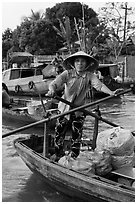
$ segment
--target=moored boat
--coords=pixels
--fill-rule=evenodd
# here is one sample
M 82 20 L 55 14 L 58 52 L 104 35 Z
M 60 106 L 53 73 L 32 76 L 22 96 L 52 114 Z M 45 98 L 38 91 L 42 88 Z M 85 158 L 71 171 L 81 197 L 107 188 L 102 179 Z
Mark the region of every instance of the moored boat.
M 39 94 L 45 94 L 48 90 L 49 83 L 55 78 L 55 71 L 49 70 L 47 64 L 42 64 L 38 66 L 34 66 L 32 62 L 33 55 L 29 54 L 31 53 L 17 52 L 16 54 L 16 52 L 12 54 L 10 59 L 8 69 L 2 71 L 2 79 L 3 83 L 7 86 L 8 89 L 10 94 L 15 95 L 31 95 L 35 96 Z M 47 71 L 47 76 L 43 75 L 42 70 L 47 66 L 46 73 Z M 53 73 L 54 71 L 54 75 Z
M 120 82 L 119 80 L 116 79 L 120 78 L 119 75 L 119 69 L 117 64 L 99 64 L 99 66 L 95 73 L 100 80 L 111 90 L 113 91 L 120 88 L 126 89 L 124 88 L 129 88 L 131 84 L 134 84 L 134 82 L 133 80 L 127 81 L 121 78 Z M 107 94 L 97 91 L 93 88 L 92 92 L 89 93 L 89 96 L 95 99 L 95 98 L 99 98 L 106 97 L 107 95 Z
M 102 79 L 101 79 L 106 86 L 107 86 L 112 90 L 114 90 L 118 88 L 129 88 L 132 83 L 133 85 L 134 81 L 132 78 L 126 77 L 121 76 L 120 78 L 119 74 L 120 76 L 120 72 L 119 69 L 118 64 L 100 64 L 98 69 L 101 73 Z
M 8 122 L 14 124 L 18 123 L 19 126 L 25 125 L 42 120 L 43 119 L 49 115 L 53 115 L 52 116 L 58 113 L 57 106 L 57 101 L 49 100 L 48 101 L 46 100 L 43 101 L 43 104 L 45 108 L 46 112 L 45 112 L 41 103 L 41 101 L 29 100 L 22 99 L 16 98 L 14 98 L 10 101 L 12 101 L 9 107 L 8 108 L 2 107 L 2 120 L 3 124 Z M 55 120 L 50 124 L 50 128 L 54 128 L 55 126 L 56 120 Z M 41 124 L 37 127 L 43 127 L 43 124 Z

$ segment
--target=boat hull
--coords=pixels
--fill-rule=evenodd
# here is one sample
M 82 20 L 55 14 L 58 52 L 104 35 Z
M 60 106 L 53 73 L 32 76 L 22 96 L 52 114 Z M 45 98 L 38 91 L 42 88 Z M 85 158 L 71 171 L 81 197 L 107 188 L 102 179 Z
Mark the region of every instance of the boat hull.
M 30 124 L 41 120 L 45 118 L 44 116 L 45 114 L 42 105 L 39 105 L 35 107 L 31 106 L 32 111 L 33 109 L 33 114 L 29 114 L 29 107 L 27 107 L 27 103 L 32 101 L 20 99 L 13 99 L 14 102 L 15 100 L 15 104 L 13 103 L 11 103 L 12 108 L 6 108 L 2 107 L 2 123 L 5 124 L 13 124 L 18 126 L 22 126 Z M 53 116 L 57 114 L 57 104 L 56 102 L 48 101 L 48 102 L 44 104 L 45 108 L 47 113 L 51 114 Z M 49 125 L 48 127 L 53 130 L 56 124 L 56 120 L 52 120 Z M 44 125 L 44 124 L 40 124 L 36 126 L 43 129 Z M 40 103 L 39 100 L 38 103 Z M 36 107 L 36 111 L 35 109 Z
M 28 79 L 25 81 L 21 81 L 21 80 L 17 82 L 15 80 L 14 82 L 12 81 L 4 82 L 6 85 L 8 89 L 10 94 L 13 95 L 24 95 L 39 96 L 39 92 L 42 95 L 46 94 L 48 92 L 49 86 L 49 85 L 53 79 L 43 80 L 36 78 L 38 79 L 34 79 L 34 76 L 33 79 Z M 30 81 L 33 81 L 35 83 L 36 89 L 35 88 L 30 89 L 28 85 Z M 18 85 L 20 87 L 19 90 L 16 90 L 16 86 Z
M 55 76 L 43 76 L 42 71 L 38 70 L 41 72 L 39 73 L 37 73 L 38 68 L 31 68 L 27 67 L 29 68 L 10 68 L 2 72 L 2 81 L 7 87 L 10 94 L 15 95 L 30 95 L 37 96 L 40 94 L 44 95 L 43 94 L 47 93 L 49 88 L 49 84 L 55 79 Z M 29 77 L 29 73 L 31 72 L 31 74 Z M 20 76 L 23 75 L 22 77 Z
M 67 194 L 71 192 L 71 196 L 73 195 L 85 201 L 93 201 L 96 197 L 96 199 L 100 199 L 103 201 L 108 201 L 113 202 L 111 201 L 120 202 L 134 202 L 135 200 L 135 193 L 133 189 L 132 190 L 121 188 L 121 185 L 115 182 L 113 182 L 107 179 L 94 175 L 89 177 L 89 176 L 83 174 L 76 171 L 71 170 L 61 166 L 55 162 L 53 162 L 47 158 L 43 157 L 42 154 L 38 153 L 33 149 L 33 150 L 27 146 L 19 139 L 15 141 L 14 145 L 18 154 L 30 169 L 31 171 L 39 173 L 42 176 L 55 187 L 56 185 L 58 190 L 64 189 L 66 191 L 62 193 L 67 193 Z

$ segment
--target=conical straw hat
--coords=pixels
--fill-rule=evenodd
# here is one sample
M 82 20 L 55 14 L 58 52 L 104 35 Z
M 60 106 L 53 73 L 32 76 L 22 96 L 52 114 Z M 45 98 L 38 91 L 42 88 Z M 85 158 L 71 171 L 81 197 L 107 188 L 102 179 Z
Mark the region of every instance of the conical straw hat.
M 99 63 L 98 62 L 96 59 L 86 53 L 82 51 L 78 51 L 80 52 L 77 52 L 71 55 L 64 60 L 63 65 L 65 69 L 72 69 L 74 66 L 74 60 L 78 57 L 82 57 L 86 59 L 87 61 L 87 65 L 85 69 L 87 71 L 93 71 L 97 68 Z

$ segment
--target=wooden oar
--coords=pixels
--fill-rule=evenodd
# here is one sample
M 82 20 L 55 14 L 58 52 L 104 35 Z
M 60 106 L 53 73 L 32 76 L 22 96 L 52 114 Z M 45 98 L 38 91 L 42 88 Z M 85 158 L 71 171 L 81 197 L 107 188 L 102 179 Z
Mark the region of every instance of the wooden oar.
M 111 121 L 106 120 L 108 119 L 103 118 L 100 116 L 99 116 L 96 114 L 90 111 L 84 109 L 80 109 L 80 111 L 81 111 L 87 115 L 91 115 L 93 117 L 97 118 L 97 119 L 102 121 L 114 127 L 120 126 L 116 124 L 111 122 Z M 71 107 L 75 108 L 79 107 L 74 104 L 66 100 L 59 97 L 60 96 L 55 96 L 56 99 L 59 100 L 64 103 L 71 106 Z M 92 107 L 92 103 L 90 103 L 91 105 Z M 74 110 L 73 108 L 72 110 Z
M 113 96 L 109 96 L 99 100 L 89 103 L 83 106 L 84 108 L 79 111 L 81 111 L 87 115 L 91 115 L 91 116 L 96 118 L 114 127 L 118 127 L 119 125 L 107 120 L 108 119 L 103 118 L 92 112 L 84 109 L 85 108 L 90 107 L 94 105 L 98 104 L 112 98 L 119 96 L 132 91 L 131 87 L 130 89 L 128 89 L 117 94 Z M 54 98 L 68 105 L 69 105 L 74 108 L 78 108 L 79 107 L 74 104 L 58 96 L 55 96 Z
M 46 109 L 43 102 L 41 95 L 36 86 L 34 82 L 33 81 L 34 85 L 34 88 L 37 92 L 41 101 L 42 106 L 45 114 L 46 114 Z
M 90 103 L 79 107 L 77 107 L 66 112 L 61 114 L 59 114 L 55 116 L 47 118 L 37 122 L 24 126 L 9 132 L 2 135 L 2 138 L 4 138 L 11 135 L 16 133 L 30 128 L 43 123 L 47 122 L 51 120 L 56 119 L 63 116 L 70 114 L 76 111 L 79 111 L 83 109 L 91 106 L 92 105 L 94 104 Z M 104 122 L 113 126 L 117 127 L 119 125 L 114 124 L 109 121 L 108 121 L 105 119 L 96 115 L 97 114 L 92 113 L 92 116 L 99 119 L 100 120 Z M 132 89 L 128 89 L 128 90 L 122 92 L 122 94 L 127 93 L 131 91 L 132 91 Z M 116 95 L 121 95 L 120 93 Z M 111 98 L 115 96 L 110 96 Z M 98 100 L 101 101 L 103 100 Z M 106 98 L 108 98 L 107 96 Z

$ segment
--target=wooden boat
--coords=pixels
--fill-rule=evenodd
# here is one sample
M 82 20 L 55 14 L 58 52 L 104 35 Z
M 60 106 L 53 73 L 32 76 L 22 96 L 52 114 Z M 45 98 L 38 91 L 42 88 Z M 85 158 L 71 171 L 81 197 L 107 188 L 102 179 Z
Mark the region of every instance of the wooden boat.
M 103 101 L 107 99 L 102 99 L 98 102 L 94 102 L 72 109 L 69 111 L 43 120 L 12 131 L 3 135 L 2 138 L 6 137 L 10 135 L 37 125 L 41 123 L 45 123 L 44 130 L 44 136 L 31 135 L 24 138 L 19 138 L 14 141 L 14 145 L 16 150 L 19 155 L 30 169 L 31 171 L 39 174 L 48 182 L 59 191 L 66 193 L 71 196 L 77 197 L 83 201 L 87 201 L 91 202 L 96 199 L 96 201 L 123 202 L 135 202 L 135 192 L 134 183 L 135 179 L 134 174 L 135 169 L 131 167 L 129 168 L 124 167 L 124 172 L 123 169 L 118 169 L 118 171 L 113 171 L 104 176 L 100 176 L 94 173 L 87 175 L 86 173 L 75 170 L 70 169 L 63 166 L 58 163 L 51 160 L 50 157 L 54 152 L 54 147 L 53 143 L 54 137 L 46 128 L 50 122 L 54 119 L 74 112 L 80 110 L 87 114 L 91 115 L 95 117 L 94 134 L 93 133 L 92 147 L 96 147 L 94 146 L 98 132 L 98 120 L 103 121 L 115 127 L 119 126 L 118 125 L 106 120 L 98 114 L 94 114 L 84 109 Z M 126 179 L 130 184 L 118 182 L 120 177 Z M 63 147 L 68 148 L 69 143 L 68 134 Z M 115 96 L 109 96 L 110 99 Z M 87 145 L 89 144 L 87 141 Z
M 127 81 L 117 81 L 116 79 L 118 75 L 119 77 L 119 72 L 118 65 L 116 64 L 99 64 L 99 66 L 97 70 L 98 72 L 99 70 L 100 74 L 101 75 L 97 74 L 98 77 L 109 89 L 113 91 L 120 88 L 129 88 L 131 84 L 134 84 L 133 80 L 131 81 L 125 82 Z M 93 98 L 100 98 L 105 97 L 108 95 L 102 92 L 97 91 L 93 88 L 92 92 L 90 93 L 89 94 L 90 97 L 92 95 Z
M 11 57 L 10 57 L 8 69 L 4 70 L 2 73 L 2 79 L 3 83 L 7 86 L 8 89 L 10 94 L 15 95 L 31 95 L 35 96 L 39 94 L 37 93 L 44 94 L 48 91 L 49 82 L 50 83 L 55 77 L 55 71 L 53 70 L 49 70 L 47 64 L 42 64 L 38 66 L 34 66 L 34 64 L 30 62 L 32 62 L 33 55 L 29 54 L 31 53 L 17 52 L 18 53 L 14 52 L 16 53 L 12 53 Z M 43 75 L 42 71 L 47 65 L 46 71 L 47 75 Z M 54 75 L 53 72 L 53 71 L 54 71 Z
M 120 78 L 119 73 L 120 75 L 119 71 L 120 72 L 117 64 L 100 64 L 98 69 L 101 73 L 102 77 L 103 75 L 103 79 L 102 79 L 104 84 L 108 86 L 111 90 L 114 90 L 118 88 L 129 88 L 132 83 L 133 85 L 134 81 L 134 80 L 130 78 L 126 77 L 121 78 L 121 80 L 117 80 L 117 78 Z
M 119 85 L 120 84 L 116 82 L 114 78 L 119 74 L 118 69 L 118 68 L 117 64 L 100 64 L 98 69 L 97 70 L 101 72 L 102 79 L 99 79 L 108 87 L 112 90 L 112 91 L 118 88 L 120 88 Z
M 57 101 L 55 100 L 44 100 L 43 102 L 46 112 L 47 113 L 45 113 L 41 103 L 41 101 L 28 100 L 16 98 L 13 98 L 10 106 L 9 107 L 9 108 L 2 107 L 2 120 L 3 124 L 8 122 L 11 123 L 11 122 L 16 124 L 17 122 L 20 126 L 25 125 L 39 121 L 45 118 L 49 115 L 55 115 L 58 113 L 57 106 Z M 50 128 L 54 128 L 55 126 L 56 120 L 55 120 L 50 124 Z M 41 124 L 37 127 L 43 127 L 43 124 Z
M 90 201 L 94 200 L 99 201 L 99 200 L 103 201 L 118 202 L 135 202 L 135 191 L 134 187 L 133 187 L 118 183 L 117 180 L 119 177 L 123 178 L 127 177 L 127 180 L 134 181 L 134 169 L 128 169 L 125 175 L 122 174 L 123 170 L 119 170 L 120 173 L 116 172 L 115 171 L 109 174 L 106 178 L 93 174 L 89 176 L 83 173 L 73 170 L 64 167 L 57 163 L 50 160 L 48 156 L 44 156 L 43 149 L 43 144 L 44 140 L 43 137 L 39 137 L 34 135 L 27 138 L 19 139 L 15 140 L 14 145 L 16 150 L 18 154 L 30 169 L 33 172 L 40 174 L 43 178 L 47 182 L 59 191 L 68 194 L 73 197 L 73 196 L 85 201 Z M 49 152 L 54 150 L 49 147 Z M 130 170 L 130 176 L 126 175 Z M 133 175 L 131 177 L 131 171 Z M 120 176 L 121 172 L 122 176 Z

